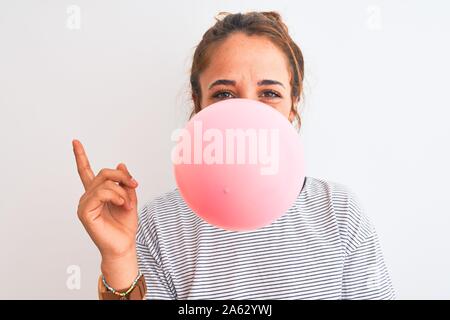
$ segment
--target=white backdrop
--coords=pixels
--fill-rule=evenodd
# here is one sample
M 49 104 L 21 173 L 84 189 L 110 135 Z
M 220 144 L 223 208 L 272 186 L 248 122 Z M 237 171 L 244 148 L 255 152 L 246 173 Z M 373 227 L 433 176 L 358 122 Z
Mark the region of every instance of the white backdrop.
M 450 299 L 450 241 L 449 178 L 450 102 L 448 91 L 450 68 L 449 21 L 450 3 L 445 1 L 244 1 L 199 1 L 50 1 L 0 0 L 0 133 L 1 137 L 0 232 L 1 259 L 0 268 L 1 298 L 97 299 L 96 287 L 99 271 L 99 254 L 77 218 L 76 207 L 83 190 L 76 169 L 70 140 L 76 138 L 83 142 L 95 171 L 125 162 L 140 184 L 138 192 L 140 206 L 175 185 L 170 163 L 171 131 L 185 123 L 190 106 L 188 80 L 191 58 L 195 47 L 219 11 L 277 10 L 281 13 L 305 56 L 306 82 L 302 133 L 306 145 L 307 175 L 346 184 L 358 195 L 376 227 L 399 299 Z

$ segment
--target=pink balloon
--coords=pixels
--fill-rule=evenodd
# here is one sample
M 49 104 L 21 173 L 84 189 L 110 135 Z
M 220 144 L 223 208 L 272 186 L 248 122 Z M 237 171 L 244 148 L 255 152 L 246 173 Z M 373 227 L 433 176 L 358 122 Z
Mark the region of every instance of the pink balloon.
M 181 130 L 178 142 L 172 153 L 172 160 L 174 164 L 174 175 L 181 195 L 189 207 L 200 217 L 210 224 L 230 231 L 250 231 L 269 225 L 280 217 L 291 207 L 301 190 L 305 178 L 304 167 L 303 148 L 299 134 L 292 125 L 279 111 L 263 103 L 248 99 L 228 99 L 210 105 L 195 115 L 188 123 L 185 129 Z

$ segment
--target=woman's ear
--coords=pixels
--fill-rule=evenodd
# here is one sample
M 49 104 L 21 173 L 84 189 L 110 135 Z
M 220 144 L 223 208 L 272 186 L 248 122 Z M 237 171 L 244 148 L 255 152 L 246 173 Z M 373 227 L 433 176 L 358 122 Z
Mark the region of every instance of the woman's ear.
M 293 101 L 292 106 L 289 115 L 288 119 L 292 124 L 295 119 L 298 111 L 297 111 L 299 100 L 300 102 L 300 97 L 298 96 L 293 99 Z
M 293 111 L 291 110 L 289 114 L 289 118 L 288 116 L 289 122 L 291 122 L 292 123 L 294 119 L 295 115 Z
M 289 115 L 289 117 L 288 118 L 291 123 L 295 120 L 296 114 L 297 113 L 293 110 L 296 110 L 297 106 L 295 104 L 294 108 L 296 109 L 291 109 Z

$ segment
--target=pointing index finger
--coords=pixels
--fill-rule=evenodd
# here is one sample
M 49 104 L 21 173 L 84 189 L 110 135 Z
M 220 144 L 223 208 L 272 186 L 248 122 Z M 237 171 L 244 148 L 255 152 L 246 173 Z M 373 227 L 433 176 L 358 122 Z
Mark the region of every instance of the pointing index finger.
M 74 139 L 72 142 L 74 152 L 78 171 L 80 177 L 85 189 L 85 191 L 95 177 L 95 176 L 91 168 L 89 161 L 85 152 L 83 146 L 80 141 Z

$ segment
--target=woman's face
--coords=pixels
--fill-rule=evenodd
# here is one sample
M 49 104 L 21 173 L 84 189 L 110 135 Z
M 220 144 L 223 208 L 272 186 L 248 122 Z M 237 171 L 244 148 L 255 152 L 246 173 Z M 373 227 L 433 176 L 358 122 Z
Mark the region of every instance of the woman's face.
M 231 98 L 244 98 L 257 100 L 275 108 L 292 122 L 294 115 L 291 111 L 291 98 L 290 75 L 288 62 L 283 52 L 264 36 L 248 36 L 242 33 L 237 33 L 228 37 L 225 41 L 212 51 L 212 56 L 209 66 L 201 74 L 199 78 L 202 96 L 201 105 L 202 109 L 207 106 L 218 101 Z

